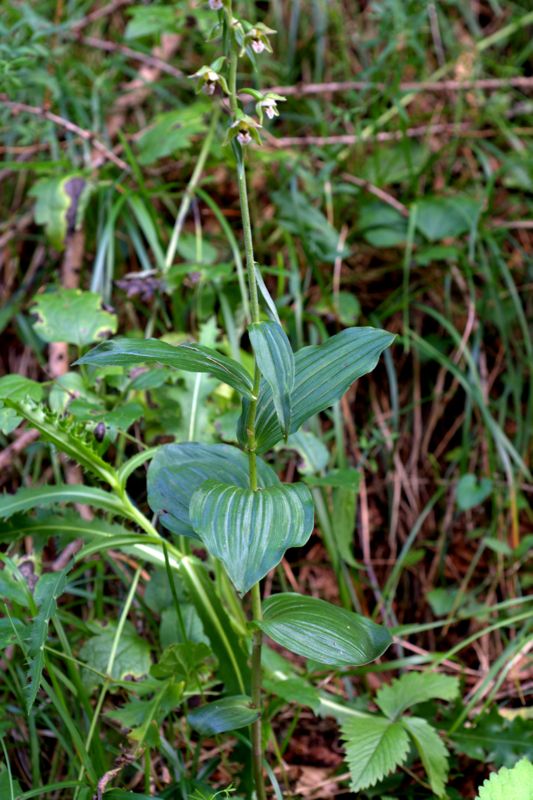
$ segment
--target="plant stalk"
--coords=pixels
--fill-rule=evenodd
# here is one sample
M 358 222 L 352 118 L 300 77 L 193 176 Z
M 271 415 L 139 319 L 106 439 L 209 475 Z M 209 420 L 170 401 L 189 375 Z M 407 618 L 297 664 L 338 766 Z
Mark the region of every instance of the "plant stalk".
M 257 800 L 266 800 L 266 791 L 263 772 L 263 751 L 261 705 L 261 686 L 262 674 L 261 665 L 262 631 L 256 626 L 253 632 L 251 666 L 251 692 L 252 704 L 259 712 L 258 718 L 252 725 L 252 766 Z M 260 321 L 260 312 L 254 258 L 252 231 L 248 199 L 244 151 L 240 145 L 236 144 L 237 173 L 247 276 L 250 299 L 250 315 L 252 324 Z M 249 408 L 247 422 L 247 447 L 249 466 L 250 488 L 254 491 L 258 491 L 255 422 L 261 374 L 254 361 L 254 378 L 253 395 Z M 238 56 L 233 43 L 230 54 L 229 73 L 230 105 L 232 116 L 235 120 L 238 111 L 237 90 L 237 66 Z M 262 611 L 260 585 L 258 581 L 251 589 L 252 617 L 254 624 L 262 620 Z M 228 26 L 231 22 L 231 8 L 228 14 Z

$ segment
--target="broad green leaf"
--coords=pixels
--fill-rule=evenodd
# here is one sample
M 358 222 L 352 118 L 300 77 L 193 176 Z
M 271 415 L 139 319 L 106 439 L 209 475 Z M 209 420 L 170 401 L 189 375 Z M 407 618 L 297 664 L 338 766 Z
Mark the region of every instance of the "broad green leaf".
M 18 781 L 12 777 L 6 766 L 2 765 L 0 769 L 0 797 L 4 800 L 18 800 L 19 796 L 22 795 L 22 790 Z
M 158 34 L 168 33 L 172 32 L 175 28 L 177 18 L 175 8 L 160 4 L 152 4 L 149 6 L 134 6 L 128 10 L 128 14 L 133 18 L 127 24 L 124 35 L 126 39 L 133 39 Z
M 309 489 L 302 484 L 271 486 L 255 491 L 208 479 L 193 495 L 190 506 L 190 514 L 193 527 L 211 554 L 221 560 L 231 580 L 241 595 L 245 593 L 279 563 L 288 548 L 305 544 L 313 531 L 313 502 Z
M 149 467 L 147 479 L 149 504 L 152 510 L 160 515 L 160 520 L 168 529 L 177 534 L 197 538 L 190 521 L 189 506 L 192 495 L 205 480 L 231 481 L 234 485 L 244 488 L 249 487 L 249 465 L 247 455 L 236 447 L 224 444 L 205 444 L 189 442 L 166 445 L 159 448 Z M 261 487 L 280 486 L 279 479 L 274 472 L 261 458 L 257 459 L 258 481 Z
M 22 417 L 20 417 L 12 407 L 3 407 L 0 400 L 0 430 L 4 435 L 8 435 L 14 431 L 22 421 Z
M 119 636 L 110 677 L 118 680 L 122 680 L 129 676 L 133 678 L 140 678 L 148 673 L 151 665 L 150 646 L 148 642 L 138 635 L 133 625 L 128 620 Z M 110 655 L 115 644 L 116 628 L 115 623 L 109 623 L 100 633 L 88 639 L 80 650 L 80 658 L 100 673 L 107 674 Z M 87 673 L 87 681 L 90 686 L 99 680 L 94 673 Z
M 417 202 L 416 226 L 428 240 L 432 242 L 451 237 L 455 237 L 473 230 L 478 222 L 481 209 L 481 204 L 471 198 L 464 196 L 457 196 L 453 197 L 427 197 Z
M 205 736 L 210 736 L 238 729 L 250 725 L 258 718 L 259 712 L 251 706 L 251 699 L 243 695 L 222 698 L 189 711 L 187 719 L 192 728 Z
M 205 663 L 211 654 L 211 650 L 206 644 L 193 642 L 188 641 L 171 645 L 164 650 L 157 664 L 153 665 L 150 670 L 150 674 L 159 679 L 165 679 L 172 678 L 177 681 L 188 680 L 191 676 L 196 674 Z
M 448 772 L 448 750 L 437 732 L 425 719 L 416 717 L 403 717 L 402 723 L 412 739 L 418 751 L 421 760 L 429 779 L 432 790 L 439 798 L 445 796 L 445 789 Z
M 35 211 L 35 220 L 37 224 L 44 225 L 47 238 L 56 250 L 63 250 L 66 236 L 77 228 L 81 220 L 91 189 L 90 184 L 79 175 L 73 174 L 65 176 L 40 179 L 30 188 L 29 195 L 36 198 Z
M 409 750 L 409 738 L 407 733 L 400 722 L 392 722 L 380 716 L 346 719 L 341 728 L 346 750 L 346 758 L 351 774 L 351 790 L 357 792 L 374 785 L 406 761 Z
M 46 507 L 60 503 L 76 503 L 88 505 L 104 509 L 116 514 L 123 513 L 121 500 L 114 495 L 97 487 L 72 484 L 60 484 L 52 486 L 46 486 L 20 489 L 13 495 L 4 494 L 0 496 L 0 518 L 8 518 L 14 514 L 22 512 L 38 507 Z
M 394 336 L 385 331 L 368 327 L 347 329 L 332 337 L 324 343 L 303 348 L 295 354 L 295 381 L 291 399 L 292 413 L 290 431 L 295 432 L 309 418 L 332 405 L 339 400 L 354 381 L 374 369 L 381 354 L 393 341 Z M 277 418 L 271 391 L 266 381 L 262 381 L 256 415 L 256 430 L 257 452 L 264 453 L 284 437 Z M 239 439 L 243 445 L 246 441 L 246 422 L 248 411 L 248 402 L 245 397 L 239 428 Z
M 103 309 L 101 297 L 96 293 L 83 291 L 76 289 L 60 289 L 38 296 L 32 310 L 37 319 L 34 325 L 34 330 L 45 342 L 65 342 L 81 347 L 91 344 L 116 332 L 117 326 L 117 316 Z
M 511 720 L 505 719 L 494 706 L 489 712 L 478 716 L 473 725 L 453 731 L 450 735 L 451 742 L 455 750 L 466 755 L 470 758 L 492 764 L 497 767 L 504 766 L 510 767 L 521 757 L 528 756 L 533 759 L 533 750 L 532 721 L 516 717 Z
M 250 340 L 260 372 L 270 388 L 273 402 L 281 429 L 286 439 L 289 433 L 291 418 L 291 396 L 294 386 L 295 369 L 294 356 L 290 343 L 281 325 L 274 321 L 267 321 L 251 324 L 248 328 Z
M 310 683 L 298 675 L 297 677 L 289 678 L 283 680 L 264 678 L 263 685 L 266 691 L 282 699 L 287 703 L 294 703 L 311 708 L 316 714 L 320 708 L 320 696 L 318 690 Z
M 433 699 L 438 699 L 450 701 L 457 697 L 459 690 L 459 682 L 458 678 L 434 672 L 410 672 L 393 681 L 390 685 L 383 685 L 376 695 L 376 703 L 386 716 L 392 719 L 397 719 L 407 709 L 414 705 Z
M 305 482 L 310 486 L 314 486 L 338 488 L 351 488 L 358 491 L 361 477 L 360 472 L 354 468 L 343 468 L 330 471 L 327 475 L 318 477 L 316 476 L 309 476 L 305 478 Z
M 186 343 L 176 346 L 171 345 L 163 341 L 155 339 L 136 340 L 123 337 L 117 337 L 97 346 L 82 357 L 76 364 L 84 364 L 114 366 L 133 366 L 141 363 L 160 364 L 191 372 L 209 373 L 219 380 L 231 386 L 245 397 L 251 397 L 253 385 L 251 376 L 239 363 L 219 353 L 213 349 L 196 343 Z
M 492 493 L 493 487 L 493 483 L 491 479 L 485 477 L 478 480 L 476 476 L 472 474 L 464 474 L 458 482 L 456 492 L 456 499 L 458 507 L 462 511 L 468 510 L 484 502 Z
M 28 398 L 38 403 L 42 398 L 43 392 L 43 387 L 40 383 L 20 375 L 13 374 L 5 375 L 0 378 L 0 400 L 10 399 L 14 401 L 22 401 Z
M 65 591 L 66 583 L 66 576 L 65 571 L 54 573 L 46 573 L 41 576 L 35 588 L 34 599 L 38 609 L 37 615 L 32 622 L 30 627 L 28 649 L 27 653 L 29 662 L 28 682 L 24 689 L 27 712 L 29 713 L 35 701 L 40 684 L 44 663 L 44 647 L 47 639 L 49 623 L 56 611 L 58 597 Z
M 181 619 L 180 623 L 177 611 L 171 600 L 168 606 L 161 613 L 161 619 L 159 633 L 161 646 L 165 648 L 175 644 L 180 644 L 184 642 L 188 642 L 209 644 L 209 640 L 205 634 L 201 619 L 194 605 L 190 603 L 180 603 Z M 185 636 L 182 635 L 181 623 L 182 621 L 183 625 Z
M 292 652 L 324 664 L 339 666 L 345 665 L 354 666 L 365 664 L 379 657 L 391 643 L 391 637 L 387 629 L 362 616 L 319 599 L 292 593 L 281 593 L 268 598 L 264 605 L 264 616 L 260 626 L 264 633 L 278 643 Z
M 357 567 L 353 552 L 354 531 L 356 523 L 357 490 L 347 487 L 339 487 L 334 490 L 332 506 L 332 525 L 333 531 L 340 555 L 345 562 L 353 567 Z
M 523 759 L 516 764 L 511 770 L 503 766 L 497 773 L 493 773 L 488 780 L 485 780 L 479 791 L 476 800 L 533 800 L 533 765 L 530 760 Z
M 184 108 L 160 114 L 156 117 L 155 122 L 140 138 L 138 142 L 139 152 L 139 163 L 146 165 L 154 162 L 161 158 L 174 154 L 176 151 L 186 149 L 189 145 L 192 137 L 205 131 L 207 127 L 204 118 L 206 107 L 205 103 L 198 102 Z
M 330 452 L 324 443 L 316 436 L 312 433 L 304 430 L 299 430 L 288 437 L 287 442 L 277 446 L 283 449 L 295 450 L 302 460 L 298 465 L 298 469 L 301 474 L 307 476 L 321 471 L 326 467 L 330 457 Z

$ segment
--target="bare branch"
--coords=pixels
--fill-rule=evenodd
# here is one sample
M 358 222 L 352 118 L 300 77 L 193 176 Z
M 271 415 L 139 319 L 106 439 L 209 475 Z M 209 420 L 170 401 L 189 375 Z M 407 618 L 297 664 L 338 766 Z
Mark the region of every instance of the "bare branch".
M 10 109 L 13 114 L 26 113 L 36 116 L 51 122 L 88 142 L 105 157 L 105 160 L 111 161 L 117 166 L 124 171 L 129 172 L 130 169 L 126 162 L 121 159 L 117 156 L 97 138 L 95 134 L 56 114 L 47 110 L 11 100 L 4 94 L 0 94 L 0 102 L 6 107 Z

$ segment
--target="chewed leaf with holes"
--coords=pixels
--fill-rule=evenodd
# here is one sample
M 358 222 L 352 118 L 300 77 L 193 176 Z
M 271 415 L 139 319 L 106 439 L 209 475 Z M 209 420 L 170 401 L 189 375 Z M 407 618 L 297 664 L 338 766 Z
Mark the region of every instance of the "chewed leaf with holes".
M 313 529 L 313 502 L 309 489 L 302 484 L 271 486 L 254 491 L 218 481 L 208 480 L 193 494 L 190 505 L 190 517 L 194 529 L 211 554 L 221 560 L 231 580 L 241 596 L 280 562 L 286 550 L 306 543 Z
M 75 363 L 108 366 L 133 366 L 144 363 L 165 365 L 189 372 L 209 373 L 219 380 L 231 386 L 245 397 L 252 397 L 252 379 L 249 373 L 236 361 L 219 353 L 212 348 L 195 343 L 186 343 L 176 346 L 171 345 L 163 341 L 155 339 L 140 340 L 123 337 L 117 337 L 107 342 L 104 342 L 87 353 Z
M 83 291 L 75 289 L 62 289 L 58 291 L 49 292 L 38 297 L 32 311 L 37 317 L 34 327 L 37 334 L 46 342 L 65 342 L 81 347 L 91 344 L 116 332 L 117 326 L 117 316 L 103 309 L 100 296 L 96 293 Z
M 237 448 L 226 444 L 204 444 L 193 442 L 166 445 L 159 448 L 148 469 L 148 501 L 152 510 L 160 515 L 161 522 L 175 534 L 197 538 L 189 518 L 189 505 L 192 494 L 207 480 L 229 481 L 242 488 L 249 488 L 249 468 L 247 455 Z M 277 475 L 262 459 L 257 458 L 258 483 L 262 487 L 281 485 Z
M 374 369 L 381 354 L 394 341 L 394 336 L 386 331 L 369 327 L 348 328 L 321 344 L 303 348 L 295 353 L 295 378 L 290 400 L 291 406 L 290 433 L 297 431 L 306 420 L 332 405 L 340 399 L 354 381 Z M 278 418 L 271 389 L 267 381 L 262 380 L 260 390 L 256 418 L 256 431 L 257 453 L 263 453 L 271 448 L 284 437 Z M 246 441 L 246 426 L 249 404 L 246 398 L 243 403 L 243 410 L 239 423 L 239 439 L 243 445 Z
M 268 598 L 264 605 L 264 616 L 260 626 L 265 634 L 292 652 L 325 664 L 336 666 L 358 666 L 369 662 L 379 657 L 391 643 L 391 637 L 387 629 L 362 616 L 319 599 L 294 593 L 281 593 Z
M 92 188 L 89 182 L 79 174 L 40 179 L 31 188 L 28 194 L 36 198 L 35 211 L 35 220 L 37 224 L 44 225 L 47 238 L 56 250 L 62 250 L 67 236 L 75 231 L 82 219 Z

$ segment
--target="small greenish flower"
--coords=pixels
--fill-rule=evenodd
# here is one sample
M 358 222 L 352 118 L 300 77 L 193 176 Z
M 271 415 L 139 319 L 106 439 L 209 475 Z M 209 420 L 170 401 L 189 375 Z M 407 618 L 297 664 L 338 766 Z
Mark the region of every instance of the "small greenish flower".
M 224 76 L 219 73 L 220 66 L 223 59 L 218 59 L 211 66 L 203 66 L 195 73 L 189 77 L 197 80 L 196 93 L 202 92 L 208 95 L 213 95 L 218 85 L 225 93 L 229 95 L 229 89 Z
M 256 54 L 260 54 L 266 50 L 268 53 L 274 53 L 268 37 L 276 33 L 276 31 L 261 23 L 257 23 L 246 32 L 244 36 L 244 45 L 250 45 Z
M 259 117 L 259 120 L 262 125 L 263 119 L 263 113 L 270 119 L 273 119 L 279 115 L 278 102 L 285 102 L 286 98 L 276 93 L 265 93 L 256 104 L 256 111 Z
M 254 140 L 256 143 L 261 144 L 259 130 L 262 126 L 253 118 L 241 112 L 235 121 L 228 130 L 225 143 L 229 143 L 235 138 L 241 146 L 246 146 Z

